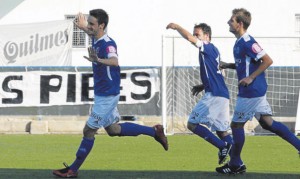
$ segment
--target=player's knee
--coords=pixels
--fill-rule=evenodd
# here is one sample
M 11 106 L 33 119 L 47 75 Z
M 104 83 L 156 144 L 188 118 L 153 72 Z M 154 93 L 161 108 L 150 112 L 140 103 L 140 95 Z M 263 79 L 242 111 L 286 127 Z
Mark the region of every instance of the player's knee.
M 119 136 L 119 134 L 112 130 L 106 130 L 107 133 L 110 137 Z
M 227 136 L 228 135 L 230 134 L 226 131 L 216 131 L 217 136 L 222 139 L 223 138 Z
M 106 131 L 108 135 L 112 137 L 116 136 L 120 136 L 121 130 L 121 128 L 119 124 L 113 124 L 105 128 Z
M 231 128 L 244 128 L 245 123 L 243 122 L 231 122 L 231 126 L 230 124 Z
M 266 130 L 271 130 L 271 128 L 267 122 L 261 119 L 260 121 L 259 119 L 259 122 L 262 128 Z
M 190 131 L 194 132 L 195 129 L 197 125 L 189 122 L 187 123 L 187 127 Z
M 84 137 L 90 139 L 94 139 L 97 129 L 93 129 L 91 128 L 87 125 L 86 124 L 83 130 L 83 133 Z
M 262 115 L 260 118 L 259 122 L 263 129 L 268 130 L 272 132 L 273 132 L 272 130 L 273 118 L 269 115 Z

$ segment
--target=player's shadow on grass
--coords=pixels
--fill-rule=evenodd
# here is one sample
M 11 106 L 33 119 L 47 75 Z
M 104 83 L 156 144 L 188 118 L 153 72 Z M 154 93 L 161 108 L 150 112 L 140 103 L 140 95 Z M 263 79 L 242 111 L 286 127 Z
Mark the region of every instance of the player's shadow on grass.
M 290 178 L 300 179 L 300 174 L 292 174 L 278 173 L 274 174 L 274 173 L 270 174 L 266 173 L 251 173 L 249 172 L 244 174 L 232 175 L 224 175 L 218 174 L 214 172 L 206 172 L 198 171 L 200 172 L 188 171 L 126 171 L 94 170 L 81 170 L 79 174 L 78 178 L 83 179 L 103 179 L 101 178 L 108 179 L 189 179 L 224 178 L 263 178 L 261 179 L 269 178 L 276 179 L 287 178 L 292 179 Z M 32 169 L 0 169 L 0 179 L 38 179 L 59 178 L 52 175 L 51 170 L 39 169 L 34 170 Z

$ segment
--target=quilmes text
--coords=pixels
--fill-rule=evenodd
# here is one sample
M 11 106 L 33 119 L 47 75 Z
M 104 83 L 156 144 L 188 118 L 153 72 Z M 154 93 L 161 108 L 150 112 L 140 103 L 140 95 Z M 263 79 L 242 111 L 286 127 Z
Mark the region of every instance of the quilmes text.
M 28 55 L 35 54 L 45 50 L 49 50 L 53 48 L 54 47 L 58 47 L 67 43 L 69 39 L 68 38 L 68 29 L 64 30 L 66 31 L 61 31 L 43 36 L 42 36 L 38 33 L 29 37 L 28 41 L 23 42 L 19 43 L 11 41 L 8 41 L 4 46 L 4 55 L 5 57 L 8 61 L 8 63 L 12 63 L 16 62 L 16 59 L 19 58 L 24 57 Z

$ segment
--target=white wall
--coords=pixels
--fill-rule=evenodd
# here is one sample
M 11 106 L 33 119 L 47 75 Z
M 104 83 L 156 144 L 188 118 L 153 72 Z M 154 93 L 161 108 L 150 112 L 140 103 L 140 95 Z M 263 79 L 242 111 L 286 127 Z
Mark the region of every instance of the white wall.
M 175 22 L 188 29 L 192 30 L 194 23 L 205 22 L 212 26 L 213 33 L 213 37 L 233 37 L 233 35 L 229 32 L 227 22 L 231 15 L 232 9 L 242 7 L 248 9 L 252 14 L 252 23 L 248 31 L 254 36 L 295 36 L 295 14 L 300 12 L 300 1 L 296 0 L 214 0 L 207 1 L 201 0 L 190 0 L 186 1 L 180 0 L 26 0 L 18 6 L 0 20 L 0 24 L 12 24 L 38 22 L 57 20 L 62 20 L 66 14 L 76 14 L 80 11 L 84 13 L 88 13 L 90 9 L 99 8 L 105 9 L 110 14 L 110 20 L 108 28 L 108 34 L 117 42 L 121 66 L 160 66 L 162 55 L 162 35 L 179 35 L 171 30 L 165 30 L 166 25 L 170 22 Z M 73 50 L 73 65 L 78 66 L 91 65 L 81 57 L 86 54 L 85 50 Z M 219 46 L 220 52 L 224 51 L 226 57 L 230 59 L 231 49 L 233 44 Z M 276 62 L 277 59 L 272 59 Z

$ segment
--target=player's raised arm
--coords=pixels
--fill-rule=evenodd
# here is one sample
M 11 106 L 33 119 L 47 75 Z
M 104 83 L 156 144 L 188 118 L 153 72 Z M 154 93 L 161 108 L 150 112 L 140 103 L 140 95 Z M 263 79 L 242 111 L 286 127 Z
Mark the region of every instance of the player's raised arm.
M 171 23 L 167 25 L 166 29 L 170 29 L 177 30 L 180 35 L 187 40 L 194 44 L 196 44 L 198 40 L 198 39 L 186 30 L 179 25 L 174 23 Z
M 76 17 L 74 21 L 74 23 L 78 28 L 82 30 L 86 33 L 88 33 L 88 31 L 87 24 L 88 24 L 85 16 L 80 12 L 79 12 Z

